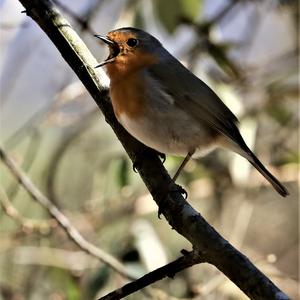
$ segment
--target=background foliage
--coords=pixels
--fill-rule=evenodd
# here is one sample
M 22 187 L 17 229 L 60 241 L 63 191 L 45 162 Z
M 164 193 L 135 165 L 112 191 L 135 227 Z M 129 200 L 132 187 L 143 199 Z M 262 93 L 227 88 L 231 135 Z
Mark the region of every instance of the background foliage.
M 178 181 L 189 191 L 189 200 L 217 230 L 247 255 L 293 299 L 297 299 L 298 265 L 298 140 L 298 61 L 297 34 L 298 14 L 296 1 L 202 1 L 198 0 L 184 1 L 92 0 L 80 1 L 56 0 L 56 4 L 75 26 L 99 60 L 104 59 L 106 49 L 92 37 L 91 29 L 100 34 L 122 26 L 137 26 L 150 32 L 159 38 L 166 48 L 212 87 L 240 119 L 242 134 L 261 159 L 289 188 L 291 196 L 285 199 L 280 198 L 265 181 L 245 160 L 222 150 L 214 151 L 203 158 L 189 163 Z M 20 14 L 22 7 L 15 1 L 0 1 L 1 67 L 1 143 L 36 184 L 71 220 L 73 224 L 87 239 L 118 258 L 139 276 L 176 258 L 182 248 L 190 249 L 189 243 L 170 229 L 164 220 L 157 219 L 157 210 L 138 175 L 134 173 L 126 154 L 84 89 L 43 33 L 29 18 Z M 107 267 L 78 249 L 41 207 L 35 204 L 4 167 L 0 165 L 1 186 L 0 235 L 0 299 L 93 299 L 123 284 L 124 279 Z M 158 283 L 144 293 L 133 294 L 127 299 L 242 299 L 246 297 L 220 273 L 209 265 L 199 265 L 177 275 L 174 280 L 168 279 Z M 172 175 L 182 159 L 167 157 L 166 166 Z

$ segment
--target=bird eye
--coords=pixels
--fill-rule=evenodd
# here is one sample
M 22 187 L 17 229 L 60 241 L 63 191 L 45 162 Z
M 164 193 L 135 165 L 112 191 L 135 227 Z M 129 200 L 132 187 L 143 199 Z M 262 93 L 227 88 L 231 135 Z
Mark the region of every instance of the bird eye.
M 138 45 L 138 40 L 134 38 L 129 38 L 127 41 L 127 45 L 131 47 L 136 47 L 134 46 Z

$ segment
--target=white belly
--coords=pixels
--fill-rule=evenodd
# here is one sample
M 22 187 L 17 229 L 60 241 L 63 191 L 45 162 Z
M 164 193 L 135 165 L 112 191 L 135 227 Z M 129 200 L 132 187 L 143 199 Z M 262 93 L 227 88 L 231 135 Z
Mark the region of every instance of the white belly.
M 186 120 L 185 116 L 181 114 L 181 118 L 176 117 L 176 119 L 165 116 L 161 118 L 157 116 L 153 116 L 149 119 L 142 118 L 133 120 L 129 118 L 124 114 L 119 117 L 119 121 L 130 134 L 147 146 L 162 153 L 171 154 L 181 156 L 186 156 L 188 152 L 195 150 L 197 156 L 202 154 L 199 152 L 207 151 L 212 145 L 211 137 L 206 134 L 206 131 L 199 127 L 199 124 L 194 123 L 190 120 Z

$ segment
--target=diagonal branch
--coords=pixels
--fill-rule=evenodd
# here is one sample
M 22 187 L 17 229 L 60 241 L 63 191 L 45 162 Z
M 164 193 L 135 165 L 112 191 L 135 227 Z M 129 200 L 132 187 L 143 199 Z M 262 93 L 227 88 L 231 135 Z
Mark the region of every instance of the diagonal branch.
M 168 264 L 162 267 L 148 273 L 142 277 L 134 281 L 129 283 L 118 289 L 100 298 L 99 300 L 112 300 L 121 299 L 143 288 L 148 286 L 153 283 L 166 277 L 174 278 L 175 274 L 185 269 L 194 265 L 202 262 L 202 261 L 199 255 L 196 251 L 192 251 L 184 254 L 185 255 Z
M 44 207 L 63 229 L 67 234 L 72 241 L 84 251 L 100 260 L 102 262 L 108 265 L 117 272 L 126 277 L 130 279 L 136 278 L 130 274 L 126 269 L 124 265 L 115 258 L 101 249 L 85 240 L 77 230 L 71 223 L 67 217 L 46 197 L 40 191 L 7 154 L 0 146 L 0 158 L 7 167 L 18 181 L 31 196 L 34 200 Z
M 10 218 L 20 225 L 23 231 L 30 232 L 34 231 L 41 232 L 47 232 L 47 233 L 51 230 L 56 227 L 57 223 L 54 219 L 46 220 L 36 220 L 30 219 L 23 217 L 13 205 L 9 199 L 6 193 L 2 187 L 1 185 L 0 188 L 0 206 L 2 206 L 4 213 Z
M 200 254 L 202 259 L 215 266 L 228 277 L 247 295 L 252 299 L 271 299 L 283 300 L 290 299 L 279 288 L 250 262 L 248 258 L 237 250 L 229 243 L 195 210 L 185 200 L 180 193 L 170 193 L 162 203 L 162 192 L 168 190 L 172 181 L 158 157 L 127 133 L 123 127 L 116 121 L 111 105 L 108 100 L 108 82 L 103 72 L 95 70 L 96 61 L 85 45 L 66 20 L 62 17 L 49 0 L 20 0 L 29 16 L 33 18 L 53 42 L 63 57 L 77 75 L 92 96 L 122 144 L 131 159 L 135 164 L 140 175 L 161 211 L 173 228 L 191 242 L 194 249 Z M 147 151 L 149 155 L 144 156 Z

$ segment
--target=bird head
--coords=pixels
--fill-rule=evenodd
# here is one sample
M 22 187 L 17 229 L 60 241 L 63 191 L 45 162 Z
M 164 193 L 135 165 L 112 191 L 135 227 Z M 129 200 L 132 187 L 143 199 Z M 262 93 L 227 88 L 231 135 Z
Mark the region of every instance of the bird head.
M 111 79 L 116 76 L 121 76 L 138 69 L 143 68 L 156 63 L 159 61 L 163 47 L 159 41 L 151 35 L 146 32 L 136 28 L 126 27 L 127 28 L 122 28 L 111 31 L 105 36 L 97 35 L 95 36 L 108 45 L 109 49 L 109 55 L 106 60 L 105 60 L 96 67 L 106 66 L 108 74 Z

